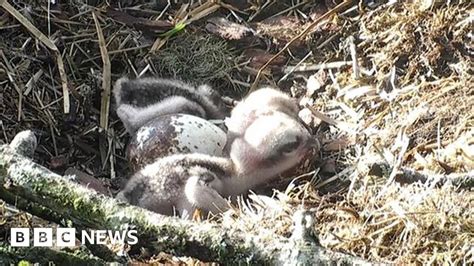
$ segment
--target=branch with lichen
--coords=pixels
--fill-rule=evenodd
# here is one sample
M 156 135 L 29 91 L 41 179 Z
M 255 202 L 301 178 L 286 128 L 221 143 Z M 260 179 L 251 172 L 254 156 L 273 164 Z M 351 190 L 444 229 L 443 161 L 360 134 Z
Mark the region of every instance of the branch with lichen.
M 345 254 L 332 252 L 321 247 L 316 238 L 311 235 L 312 221 L 309 214 L 305 212 L 297 212 L 294 234 L 290 239 L 279 237 L 264 241 L 236 230 L 224 230 L 215 224 L 205 222 L 197 223 L 161 215 L 133 206 L 119 202 L 112 198 L 97 193 L 75 183 L 33 162 L 23 155 L 29 155 L 36 146 L 36 140 L 33 134 L 28 131 L 17 135 L 10 145 L 0 146 L 0 185 L 6 191 L 35 204 L 51 210 L 62 217 L 71 221 L 74 226 L 84 228 L 114 230 L 122 230 L 132 227 L 137 230 L 139 240 L 138 247 L 145 247 L 154 253 L 165 252 L 175 255 L 192 257 L 207 261 L 214 261 L 226 264 L 243 263 L 266 263 L 289 264 L 304 263 L 315 264 L 351 263 L 364 263 L 359 259 Z M 38 216 L 46 219 L 44 210 L 34 213 L 38 208 L 28 210 Z M 1 193 L 0 198 L 5 197 Z

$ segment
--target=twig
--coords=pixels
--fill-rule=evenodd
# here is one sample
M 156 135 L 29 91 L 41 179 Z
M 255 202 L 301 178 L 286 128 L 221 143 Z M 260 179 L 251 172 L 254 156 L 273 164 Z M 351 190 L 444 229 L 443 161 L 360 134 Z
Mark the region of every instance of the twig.
M 107 50 L 105 39 L 97 17 L 96 12 L 92 12 L 92 14 L 95 24 L 98 37 L 99 44 L 103 65 L 103 69 L 102 76 L 103 80 L 102 85 L 101 106 L 100 115 L 100 125 L 103 129 L 107 131 L 108 127 L 110 99 L 111 74 L 111 67 L 109 57 Z
M 4 8 L 7 12 L 15 18 L 25 27 L 38 39 L 51 50 L 52 50 L 56 57 L 57 63 L 62 85 L 63 93 L 63 110 L 65 114 L 68 114 L 70 110 L 70 105 L 68 85 L 67 77 L 65 71 L 63 60 L 60 52 L 56 45 L 46 36 L 40 31 L 26 18 L 18 11 L 11 5 L 5 0 L 0 0 L 0 6 Z
M 157 20 L 161 19 L 161 18 L 169 8 L 171 5 L 170 0 L 167 0 L 167 4 L 163 9 L 155 20 L 157 21 Z
M 255 79 L 248 93 L 250 93 L 255 90 L 261 77 L 262 73 L 271 63 L 285 51 L 296 41 L 300 39 L 307 34 L 316 26 L 323 20 L 328 18 L 334 14 L 338 12 L 354 1 L 352 0 L 346 0 L 335 7 L 324 14 L 315 20 L 305 29 L 299 34 L 292 39 L 277 53 L 264 64 L 258 71 Z
M 320 112 L 316 110 L 311 106 L 310 105 L 306 105 L 306 109 L 307 108 L 311 111 L 312 115 L 321 120 L 329 124 L 333 125 L 342 130 L 351 134 L 356 134 L 355 127 L 356 129 L 356 125 L 349 123 L 335 120 Z
M 4 123 L 0 118 L 0 126 L 1 126 L 4 139 L 5 142 L 9 142 L 8 136 L 7 136 Z
M 181 24 L 188 25 L 195 21 L 200 19 L 213 13 L 218 10 L 221 6 L 219 1 L 210 0 L 194 9 L 186 15 L 186 18 L 176 23 L 176 25 Z M 158 37 L 155 41 L 150 50 L 151 53 L 158 51 L 167 41 L 172 35 L 168 35 L 163 37 Z
M 42 69 L 40 69 L 29 79 L 25 86 L 26 88 L 26 89 L 23 93 L 24 96 L 27 96 L 31 91 L 33 87 L 33 83 L 34 85 L 40 78 L 43 74 L 44 73 Z
M 360 71 L 358 62 L 357 57 L 357 53 L 356 46 L 354 42 L 354 37 L 352 36 L 350 36 L 347 40 L 349 50 L 351 55 L 353 71 L 353 76 L 355 80 L 358 80 L 360 77 Z
M 311 51 L 305 55 L 295 66 L 288 68 L 289 67 L 285 67 L 283 71 L 286 74 L 277 82 L 280 82 L 286 80 L 288 77 L 289 76 L 305 61 L 314 53 Z
M 7 73 L 8 77 L 8 78 L 17 92 L 18 94 L 18 102 L 17 121 L 21 121 L 22 113 L 22 109 L 23 95 L 22 90 L 15 81 L 13 75 Z M 11 65 L 3 52 L 4 51 L 0 49 L 0 54 L 5 64 L 5 65 L 10 73 L 14 73 L 15 72 L 13 66 L 11 66 Z
M 335 39 L 340 36 L 341 33 L 339 32 L 337 32 L 327 38 L 320 44 L 316 47 L 316 50 L 319 50 L 323 48 L 330 43 Z
M 316 188 L 320 188 L 326 185 L 327 184 L 339 179 L 344 176 L 350 173 L 354 172 L 355 168 L 356 167 L 350 166 L 340 172 L 331 177 L 327 179 L 326 179 L 320 183 L 319 183 L 314 187 Z
M 298 64 L 294 66 L 287 66 L 283 68 L 283 72 L 288 75 L 289 74 L 293 72 L 318 71 L 324 69 L 329 69 L 340 68 L 346 66 L 350 66 L 352 62 L 348 61 L 340 61 L 336 62 L 332 62 L 319 64 L 308 65 L 304 65 L 298 66 Z
M 270 18 L 278 17 L 282 15 L 299 7 L 308 3 L 310 1 L 306 0 L 291 6 L 271 16 Z

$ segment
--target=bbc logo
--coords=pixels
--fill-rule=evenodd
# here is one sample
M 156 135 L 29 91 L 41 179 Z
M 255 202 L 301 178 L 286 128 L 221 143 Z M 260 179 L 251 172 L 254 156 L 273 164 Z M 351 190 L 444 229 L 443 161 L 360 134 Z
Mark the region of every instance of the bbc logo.
M 53 228 L 33 228 L 33 246 L 40 247 L 53 247 Z M 30 241 L 30 228 L 11 228 L 11 247 L 29 247 L 31 242 Z M 63 247 L 75 247 L 75 238 L 76 230 L 73 228 L 56 228 L 56 246 Z
M 122 231 L 106 230 L 81 230 L 80 239 L 81 244 L 106 244 L 108 241 L 112 244 L 122 244 L 126 243 L 130 245 L 134 245 L 138 243 L 137 230 L 126 230 Z M 73 247 L 76 243 L 76 228 L 55 228 L 55 235 L 53 235 L 53 228 L 33 228 L 33 246 L 40 247 L 52 247 L 54 238 L 56 240 L 55 245 L 58 247 Z M 30 228 L 11 228 L 11 247 L 29 247 L 31 243 L 30 238 Z

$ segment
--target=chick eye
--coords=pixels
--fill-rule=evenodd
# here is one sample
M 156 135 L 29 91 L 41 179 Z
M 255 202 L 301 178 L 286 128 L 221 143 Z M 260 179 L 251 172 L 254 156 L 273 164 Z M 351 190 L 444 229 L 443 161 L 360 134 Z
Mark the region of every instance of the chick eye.
M 296 140 L 289 142 L 285 144 L 279 148 L 279 151 L 281 154 L 286 153 L 290 153 L 297 149 L 299 147 L 300 143 L 300 139 L 298 137 Z
M 204 174 L 200 176 L 199 177 L 199 182 L 204 185 L 207 185 L 215 180 L 215 176 L 214 176 L 210 174 Z

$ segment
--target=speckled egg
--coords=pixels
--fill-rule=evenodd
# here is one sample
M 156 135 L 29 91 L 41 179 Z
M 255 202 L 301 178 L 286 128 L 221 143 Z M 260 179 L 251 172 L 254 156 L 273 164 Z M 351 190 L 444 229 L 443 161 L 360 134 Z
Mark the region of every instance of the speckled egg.
M 137 131 L 132 137 L 127 149 L 127 155 L 132 171 L 136 171 L 158 158 L 174 154 L 191 153 L 199 153 L 218 156 L 223 156 L 223 150 L 226 140 L 226 134 L 222 129 L 210 122 L 201 118 L 195 116 L 184 114 L 172 114 L 160 116 L 148 122 Z

